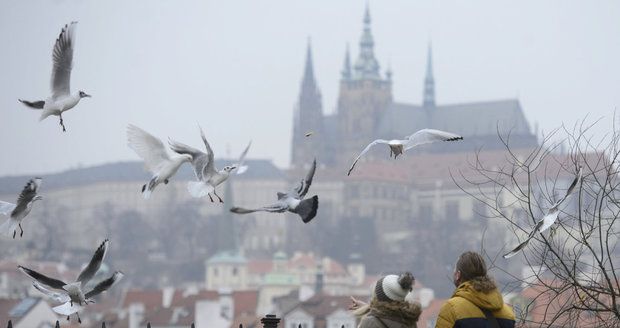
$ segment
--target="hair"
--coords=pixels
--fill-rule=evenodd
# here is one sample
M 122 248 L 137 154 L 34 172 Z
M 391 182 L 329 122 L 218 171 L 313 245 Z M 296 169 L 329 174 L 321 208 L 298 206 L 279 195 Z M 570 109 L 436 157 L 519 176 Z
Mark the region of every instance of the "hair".
M 479 253 L 468 251 L 461 254 L 458 259 L 456 265 L 456 270 L 460 271 L 460 283 L 470 281 L 474 290 L 486 293 L 497 288 L 495 282 L 488 276 L 486 264 L 484 259 Z

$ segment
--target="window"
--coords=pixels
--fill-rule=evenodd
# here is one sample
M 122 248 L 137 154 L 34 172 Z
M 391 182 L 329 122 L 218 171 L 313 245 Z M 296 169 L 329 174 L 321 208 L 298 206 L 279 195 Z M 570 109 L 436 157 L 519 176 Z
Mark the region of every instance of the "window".
M 459 210 L 459 205 L 458 201 L 452 200 L 448 201 L 446 201 L 445 210 L 446 215 L 446 219 L 451 220 L 460 219 Z
M 233 267 L 232 274 L 234 276 L 236 276 L 238 274 L 238 270 L 237 267 Z
M 433 216 L 433 212 L 432 207 L 430 204 L 421 204 L 420 206 L 419 213 L 420 219 L 425 220 L 432 220 Z
M 214 276 L 218 276 L 218 269 L 217 268 L 213 268 L 213 274 Z

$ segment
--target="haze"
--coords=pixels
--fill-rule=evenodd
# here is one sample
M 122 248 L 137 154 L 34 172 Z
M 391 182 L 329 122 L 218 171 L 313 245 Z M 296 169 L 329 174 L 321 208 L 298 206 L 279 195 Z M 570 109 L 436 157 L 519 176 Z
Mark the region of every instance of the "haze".
M 338 81 L 347 42 L 353 58 L 357 57 L 365 1 L 117 1 L 7 1 L 0 2 L 0 43 L 4 48 L 0 65 L 0 145 L 2 152 L 0 175 L 55 172 L 78 166 L 139 159 L 125 144 L 125 127 L 131 122 L 164 139 L 168 136 L 195 146 L 200 145 L 197 124 L 201 123 L 218 157 L 237 156 L 250 139 L 254 140 L 249 158 L 272 158 L 281 168 L 289 164 L 293 109 L 297 99 L 308 37 L 311 37 L 316 77 L 323 95 L 323 112 L 332 112 L 337 104 Z M 571 125 L 583 117 L 611 119 L 620 101 L 620 2 L 615 2 L 539 1 L 499 2 L 495 1 L 389 1 L 370 1 L 375 50 L 383 71 L 390 65 L 394 73 L 394 98 L 399 101 L 421 103 L 427 44 L 432 40 L 437 99 L 440 104 L 519 97 L 528 120 L 547 132 L 564 122 Z M 63 134 L 55 116 L 38 123 L 39 114 L 17 103 L 18 98 L 36 100 L 48 97 L 52 46 L 64 23 L 79 20 L 71 88 L 93 94 L 63 116 L 69 132 Z

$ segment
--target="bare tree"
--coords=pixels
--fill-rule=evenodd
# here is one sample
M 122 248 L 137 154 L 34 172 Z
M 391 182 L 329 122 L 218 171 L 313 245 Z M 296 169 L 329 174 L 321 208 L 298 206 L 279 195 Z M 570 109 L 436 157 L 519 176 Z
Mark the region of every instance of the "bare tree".
M 453 179 L 458 186 L 486 209 L 486 216 L 490 223 L 486 234 L 495 236 L 495 240 L 484 241 L 483 251 L 499 274 L 507 275 L 513 289 L 519 296 L 512 300 L 520 326 L 534 327 L 620 327 L 620 300 L 619 281 L 620 251 L 617 247 L 620 227 L 620 211 L 618 167 L 620 132 L 614 125 L 611 133 L 601 137 L 600 122 L 588 123 L 584 120 L 572 128 L 562 127 L 543 137 L 538 147 L 533 149 L 516 149 L 511 146 L 511 135 L 498 134 L 505 148 L 501 160 L 490 161 L 479 151 L 469 165 L 472 170 L 465 170 L 453 175 Z M 549 230 L 536 234 L 520 254 L 506 261 L 500 256 L 524 240 L 544 214 L 566 191 L 579 168 L 583 166 L 583 178 L 571 198 L 562 204 L 557 221 Z M 514 270 L 523 269 L 517 275 Z

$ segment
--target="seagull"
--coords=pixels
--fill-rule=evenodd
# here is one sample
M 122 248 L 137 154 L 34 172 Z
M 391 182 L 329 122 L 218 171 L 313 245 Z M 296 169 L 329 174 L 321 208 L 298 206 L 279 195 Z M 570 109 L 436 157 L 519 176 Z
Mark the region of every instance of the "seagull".
M 197 181 L 189 181 L 187 187 L 189 192 L 193 197 L 198 198 L 208 195 L 212 203 L 213 202 L 212 193 L 217 197 L 220 203 L 224 202 L 216 192 L 215 188 L 229 178 L 230 174 L 234 171 L 238 174 L 242 174 L 248 169 L 244 164 L 245 158 L 251 145 L 251 140 L 240 156 L 238 163 L 226 166 L 221 170 L 217 170 L 214 161 L 214 154 L 207 140 L 201 127 L 199 126 L 201 137 L 206 149 L 206 153 L 194 148 L 173 140 L 169 140 L 170 148 L 177 153 L 191 156 L 191 161 Z
M 368 152 L 373 145 L 382 144 L 387 144 L 390 148 L 390 157 L 394 156 L 395 159 L 406 151 L 412 148 L 420 145 L 442 141 L 453 141 L 462 140 L 463 137 L 455 134 L 443 131 L 431 129 L 422 129 L 407 137 L 403 140 L 396 139 L 390 140 L 378 139 L 372 142 L 360 153 L 351 166 L 347 174 L 350 175 L 356 164 L 362 156 Z
M 180 166 L 184 163 L 191 161 L 191 156 L 184 154 L 171 158 L 168 153 L 162 141 L 136 126 L 129 124 L 127 130 L 128 146 L 136 152 L 144 161 L 146 167 L 153 175 L 150 181 L 142 186 L 142 192 L 145 199 L 149 198 L 152 192 L 158 184 L 162 183 L 167 184 L 169 180 L 178 170 Z
M 36 177 L 36 178 L 29 180 L 25 187 L 24 187 L 17 200 L 17 204 L 0 201 L 0 214 L 9 215 L 9 219 L 0 226 L 0 233 L 8 237 L 13 232 L 13 239 L 15 239 L 17 227 L 20 229 L 20 237 L 22 237 L 24 232 L 22 227 L 21 222 L 30 212 L 35 201 L 43 199 L 43 197 L 36 194 L 42 183 L 42 178 Z
M 40 121 L 52 115 L 59 116 L 60 122 L 63 132 L 67 132 L 63 122 L 62 113 L 75 107 L 82 98 L 92 97 L 83 91 L 71 95 L 70 88 L 70 82 L 74 47 L 76 22 L 72 22 L 69 24 L 65 25 L 55 43 L 52 54 L 53 64 L 51 83 L 51 87 L 52 95 L 45 100 L 33 101 L 18 99 L 21 103 L 32 109 L 42 110 Z
M 62 304 L 53 308 L 54 312 L 67 316 L 68 321 L 71 314 L 76 313 L 80 324 L 81 320 L 78 311 L 82 310 L 82 305 L 86 305 L 89 303 L 94 303 L 93 297 L 110 288 L 121 279 L 125 275 L 120 271 L 114 272 L 112 276 L 100 282 L 89 291 L 85 293 L 83 291 L 88 282 L 92 279 L 99 269 L 104 259 L 108 249 L 109 241 L 107 238 L 97 249 L 88 265 L 80 273 L 75 282 L 68 284 L 60 280 L 46 276 L 38 272 L 22 266 L 18 266 L 18 269 L 33 279 L 34 279 L 33 286 L 40 291 L 57 302 Z M 58 292 L 50 290 L 46 286 L 59 291 Z
M 552 207 L 548 210 L 546 214 L 535 226 L 524 241 L 508 253 L 503 255 L 503 258 L 507 259 L 512 257 L 522 250 L 537 233 L 542 233 L 552 226 L 556 221 L 558 217 L 559 213 L 559 207 L 574 191 L 576 187 L 582 179 L 582 167 L 579 167 L 578 173 L 577 175 L 567 190 L 566 194 L 560 199 L 554 203 Z
M 261 211 L 279 213 L 287 211 L 295 213 L 299 215 L 304 223 L 310 222 L 316 215 L 319 203 L 318 196 L 315 195 L 308 199 L 303 199 L 309 190 L 316 168 L 316 158 L 313 162 L 311 167 L 305 178 L 301 180 L 297 186 L 287 193 L 279 192 L 276 194 L 278 199 L 276 203 L 255 209 L 246 209 L 239 207 L 234 207 L 229 210 L 232 212 L 238 214 L 246 214 Z

